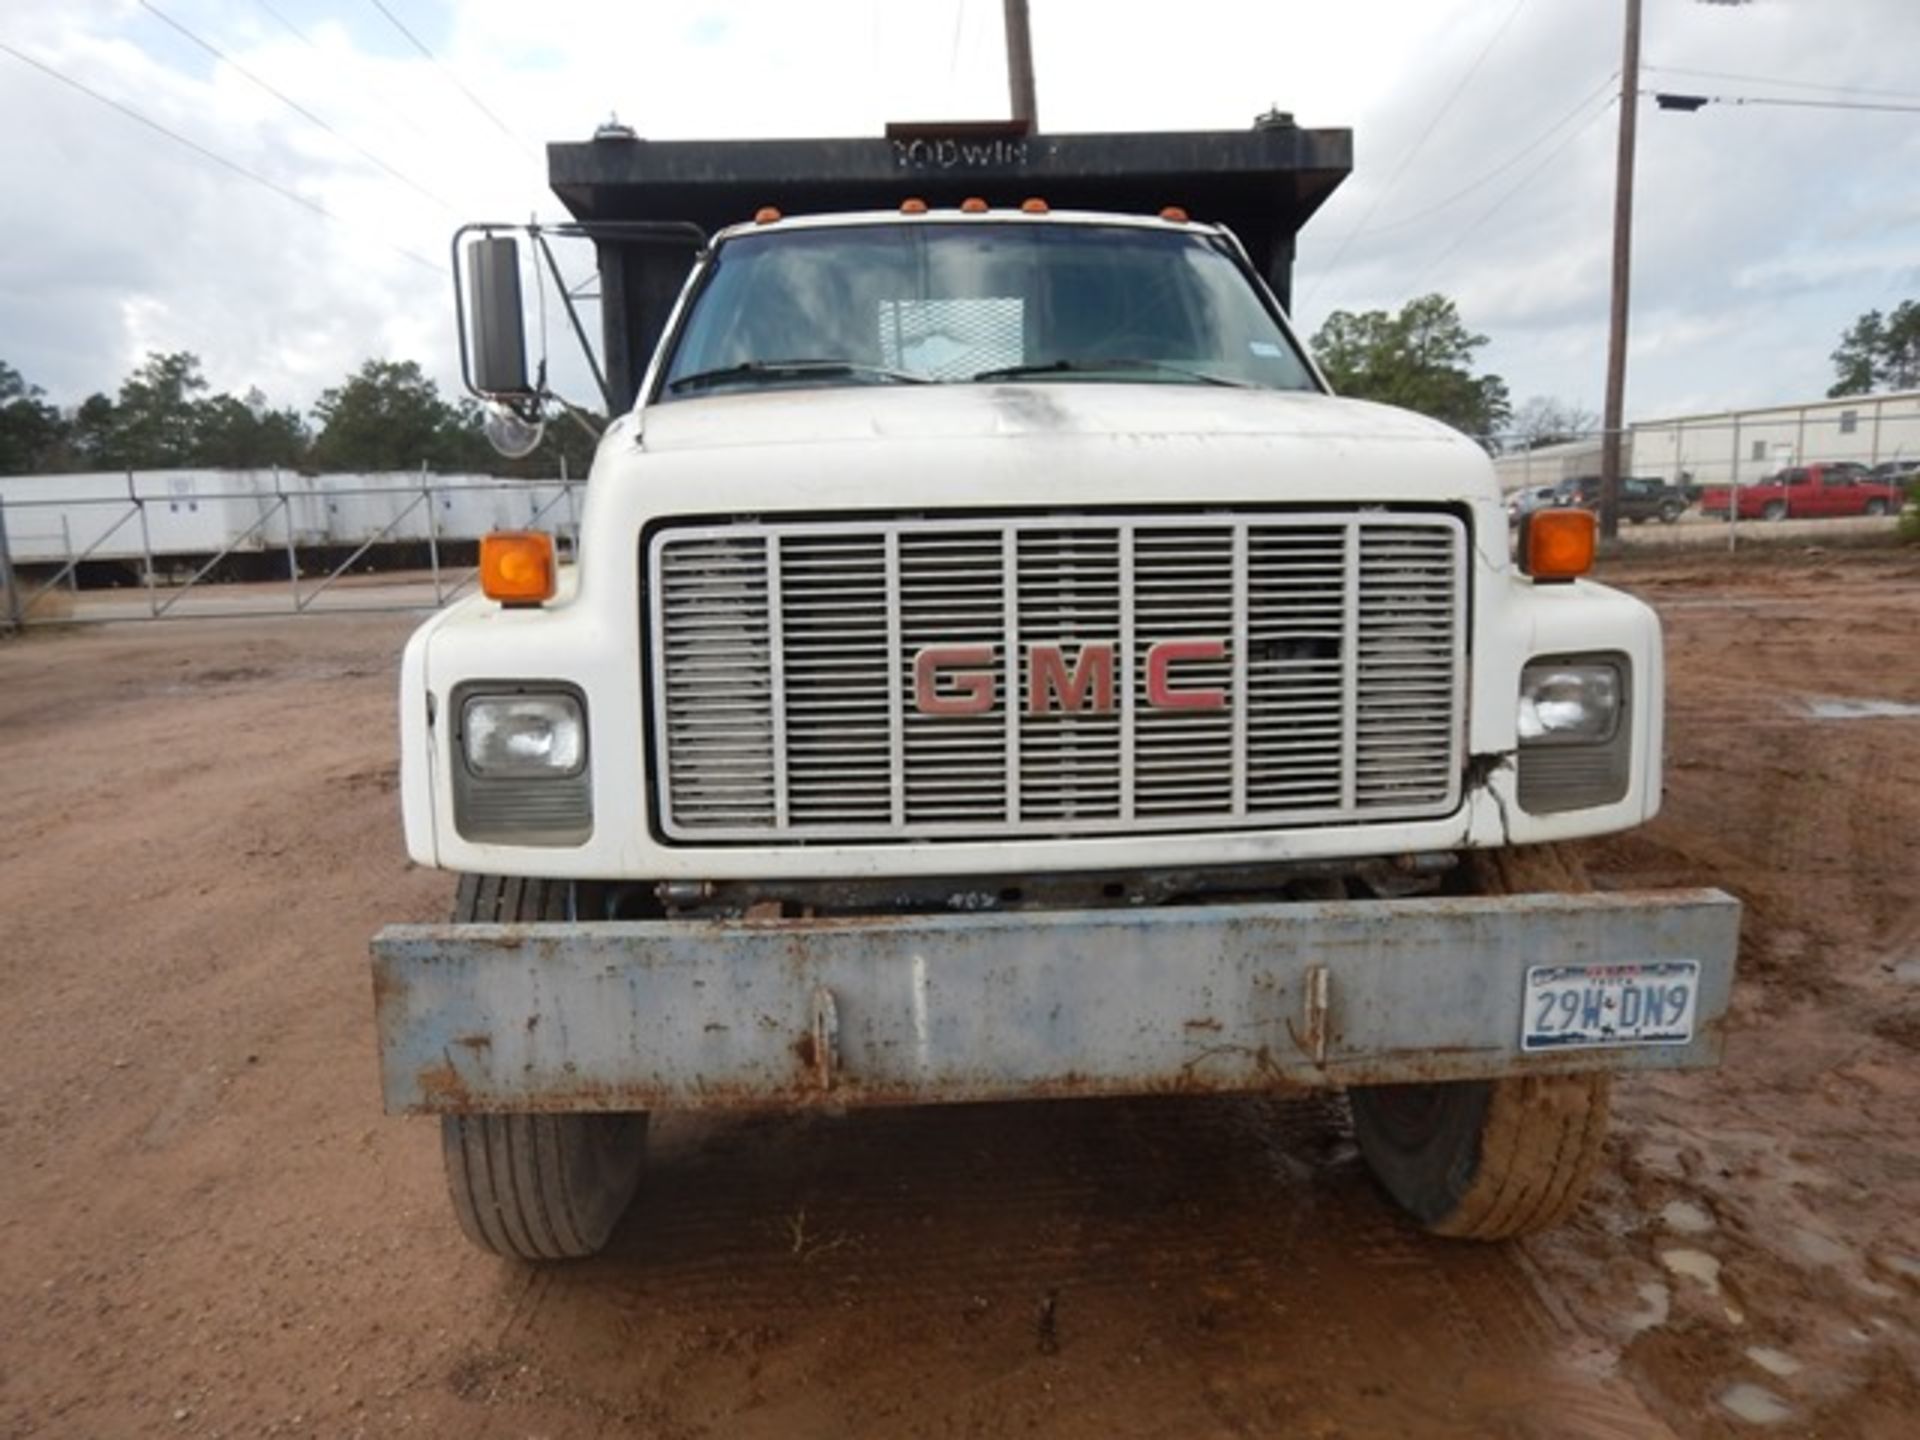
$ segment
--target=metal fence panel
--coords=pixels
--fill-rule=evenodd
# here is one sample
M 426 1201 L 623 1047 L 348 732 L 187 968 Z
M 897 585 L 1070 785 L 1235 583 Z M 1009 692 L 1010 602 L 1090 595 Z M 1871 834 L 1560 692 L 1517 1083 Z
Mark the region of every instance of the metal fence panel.
M 282 471 L 195 471 L 0 477 L 0 623 L 16 629 L 39 624 L 99 623 L 122 620 L 434 609 L 461 595 L 477 576 L 470 567 L 451 574 L 444 567 L 446 546 L 469 544 L 500 528 L 547 528 L 569 547 L 577 537 L 579 480 L 522 481 L 480 476 L 435 476 L 423 471 L 380 474 L 301 475 Z M 394 567 L 391 581 L 345 583 L 353 570 Z M 121 585 L 81 592 L 81 576 L 118 576 Z M 238 571 L 265 578 L 259 583 L 226 584 Z M 73 603 L 51 601 L 60 590 L 75 592 Z

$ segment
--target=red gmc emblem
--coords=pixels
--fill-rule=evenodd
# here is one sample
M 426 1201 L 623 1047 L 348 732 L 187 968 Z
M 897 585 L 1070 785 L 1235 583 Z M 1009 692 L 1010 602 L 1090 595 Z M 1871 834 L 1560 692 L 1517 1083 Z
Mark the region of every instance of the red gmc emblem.
M 1028 712 L 1038 716 L 1054 710 L 1080 714 L 1111 713 L 1115 708 L 1116 646 L 1108 641 L 1080 644 L 1071 665 L 1062 644 L 1030 644 L 1026 648 Z M 938 716 L 980 715 L 992 711 L 997 697 L 996 648 L 990 644 L 928 646 L 918 651 L 914 659 L 915 705 L 919 713 Z M 1155 709 L 1215 711 L 1226 709 L 1226 693 L 1218 687 L 1183 684 L 1175 667 L 1190 663 L 1224 660 L 1227 645 L 1221 640 L 1167 640 L 1150 645 L 1145 656 L 1146 702 Z

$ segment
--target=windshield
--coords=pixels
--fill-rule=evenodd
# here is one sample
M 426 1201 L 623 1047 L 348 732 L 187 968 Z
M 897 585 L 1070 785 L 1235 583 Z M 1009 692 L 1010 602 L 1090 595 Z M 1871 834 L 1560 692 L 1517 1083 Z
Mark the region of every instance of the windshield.
M 1125 226 L 975 222 L 848 226 L 741 235 L 718 248 L 677 337 L 657 398 L 679 399 L 734 389 L 815 385 L 1115 380 L 1317 390 L 1305 361 L 1222 242 L 1210 236 Z

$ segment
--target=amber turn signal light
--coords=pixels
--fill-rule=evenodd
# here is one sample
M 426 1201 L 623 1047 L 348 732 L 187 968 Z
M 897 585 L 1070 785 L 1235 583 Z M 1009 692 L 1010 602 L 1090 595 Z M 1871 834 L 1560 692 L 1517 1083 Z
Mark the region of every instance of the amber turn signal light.
M 509 605 L 538 605 L 553 597 L 557 584 L 555 550 L 552 536 L 543 532 L 502 531 L 483 536 L 480 547 L 480 564 L 482 591 L 487 597 Z
M 1535 511 L 1525 516 L 1519 546 L 1522 569 L 1537 581 L 1569 581 L 1591 571 L 1594 562 L 1596 545 L 1596 518 L 1593 512 L 1579 508 L 1555 508 Z

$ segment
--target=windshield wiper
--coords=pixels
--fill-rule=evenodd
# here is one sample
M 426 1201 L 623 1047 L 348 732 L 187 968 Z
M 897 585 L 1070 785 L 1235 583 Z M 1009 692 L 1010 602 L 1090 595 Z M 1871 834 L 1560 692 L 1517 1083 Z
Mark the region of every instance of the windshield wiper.
M 669 381 L 666 388 L 672 393 L 708 388 L 734 381 L 762 378 L 847 376 L 914 384 L 930 383 L 927 377 L 908 372 L 843 360 L 803 358 L 778 360 L 747 360 L 733 365 L 695 372 Z
M 1172 374 L 1200 383 L 1238 388 L 1259 388 L 1254 382 L 1222 376 L 1164 361 L 1136 358 L 1115 357 L 1096 359 L 1063 359 L 983 370 L 968 377 L 974 383 L 1060 373 L 1102 373 L 1143 369 Z

